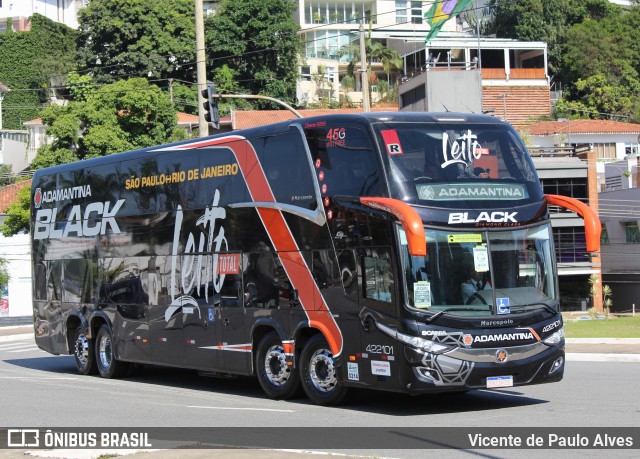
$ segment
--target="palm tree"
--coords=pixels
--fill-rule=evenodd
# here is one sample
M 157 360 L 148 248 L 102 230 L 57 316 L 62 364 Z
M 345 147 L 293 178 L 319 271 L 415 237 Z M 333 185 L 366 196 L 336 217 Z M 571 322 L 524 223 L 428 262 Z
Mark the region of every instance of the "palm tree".
M 384 70 L 387 75 L 387 82 L 390 87 L 390 72 L 394 69 L 400 69 L 404 66 L 402 58 L 398 52 L 382 45 L 382 43 L 372 40 L 371 35 L 371 22 L 369 30 L 365 38 L 365 58 L 367 62 L 367 69 L 369 81 L 373 82 L 375 78 L 371 71 L 372 64 L 374 60 L 381 62 Z M 360 47 L 359 42 L 354 42 L 344 46 L 338 51 L 338 57 L 349 56 L 350 60 L 348 65 L 347 74 L 354 77 L 354 70 L 356 65 L 360 63 Z M 369 90 L 371 94 L 371 84 Z

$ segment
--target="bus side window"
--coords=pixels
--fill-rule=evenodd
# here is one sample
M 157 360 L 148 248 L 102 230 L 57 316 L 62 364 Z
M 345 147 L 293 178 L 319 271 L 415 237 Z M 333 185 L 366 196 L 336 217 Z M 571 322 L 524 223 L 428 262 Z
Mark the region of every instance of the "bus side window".
M 47 294 L 46 266 L 42 263 L 38 263 L 35 268 L 35 275 L 34 296 L 36 300 L 46 300 Z
M 96 269 L 93 265 L 93 261 L 88 259 L 75 259 L 64 261 L 64 276 L 63 289 L 64 301 L 68 303 L 94 303 L 94 277 Z
M 367 250 L 368 253 L 363 257 L 363 292 L 364 298 L 390 303 L 393 301 L 394 276 L 389 255 L 387 249 L 377 250 Z
M 278 281 L 275 271 L 275 259 L 276 255 L 270 251 L 248 253 L 248 261 L 244 279 L 245 285 L 245 307 L 271 308 L 277 308 L 279 301 Z
M 47 299 L 50 301 L 61 301 L 61 275 L 62 277 L 61 262 L 59 261 L 51 261 L 49 267 L 48 279 L 47 286 Z
M 370 137 L 364 130 L 356 126 L 328 127 L 306 129 L 305 134 L 311 153 L 313 162 L 317 166 L 318 172 L 323 174 L 323 185 L 327 185 L 327 194 L 332 195 L 371 196 L 381 196 L 384 182 L 378 168 L 378 164 Z
M 296 206 L 311 210 L 317 208 L 317 200 L 314 189 L 311 168 L 301 135 L 296 129 L 286 133 L 254 140 L 256 145 L 262 145 L 262 149 L 258 147 L 257 151 L 272 192 L 277 202 Z

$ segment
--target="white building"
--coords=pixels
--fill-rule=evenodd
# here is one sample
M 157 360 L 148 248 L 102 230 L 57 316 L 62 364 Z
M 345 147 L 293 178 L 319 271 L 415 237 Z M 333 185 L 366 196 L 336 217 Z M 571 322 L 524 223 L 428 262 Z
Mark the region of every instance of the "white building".
M 379 0 L 298 0 L 298 9 L 296 13 L 296 20 L 300 26 L 300 35 L 305 45 L 298 86 L 298 98 L 300 102 L 317 102 L 320 97 L 327 97 L 337 101 L 340 89 L 340 77 L 345 75 L 352 56 L 342 54 L 350 44 L 358 44 L 360 22 L 363 22 L 367 34 L 370 28 L 372 41 L 379 41 L 382 45 L 392 47 L 389 41 L 394 39 L 424 44 L 424 40 L 430 28 L 423 16 L 433 6 L 433 1 Z M 460 17 L 446 22 L 440 33 L 461 31 L 463 26 Z M 386 78 L 382 62 L 374 62 L 374 72 L 380 78 Z M 348 87 L 351 91 L 343 90 L 355 102 L 361 102 L 361 94 Z M 356 80 L 356 88 L 361 83 Z
M 7 18 L 12 18 L 12 26 L 14 31 L 22 31 L 29 30 L 30 26 L 28 18 L 36 13 L 46 17 L 56 22 L 62 23 L 74 29 L 78 29 L 78 11 L 89 3 L 89 0 L 0 0 L 0 33 L 6 31 L 7 25 Z
M 2 292 L 2 299 L 0 305 L 0 324 L 5 318 L 28 317 L 32 316 L 31 265 L 31 255 L 30 238 L 29 234 L 14 235 L 10 238 L 0 237 L 0 256 L 8 261 L 7 267 L 9 272 L 10 278 L 6 292 Z
M 638 159 L 640 155 L 640 124 L 605 120 L 576 119 L 560 121 L 545 121 L 529 125 L 526 130 L 531 144 L 542 149 L 546 148 L 563 147 L 579 145 L 591 145 L 596 154 L 598 178 L 598 191 L 605 191 L 619 190 L 638 186 Z

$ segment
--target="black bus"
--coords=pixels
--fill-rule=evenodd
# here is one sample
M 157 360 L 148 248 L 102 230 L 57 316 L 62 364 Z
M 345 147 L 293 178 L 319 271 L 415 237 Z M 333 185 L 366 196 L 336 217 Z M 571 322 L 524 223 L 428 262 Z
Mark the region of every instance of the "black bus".
M 216 374 L 255 375 L 268 397 L 284 399 L 296 396 L 300 387 L 315 404 L 338 404 L 351 386 L 410 393 L 463 391 L 550 382 L 562 379 L 564 368 L 564 337 L 548 203 L 570 208 L 584 217 L 589 251 L 598 251 L 600 222 L 588 206 L 570 198 L 544 195 L 527 150 L 511 125 L 490 116 L 447 113 L 364 113 L 306 118 L 206 138 L 132 151 L 39 170 L 33 175 L 32 240 L 35 339 L 39 348 L 54 354 L 73 354 L 79 372 L 117 378 L 133 363 L 175 366 Z

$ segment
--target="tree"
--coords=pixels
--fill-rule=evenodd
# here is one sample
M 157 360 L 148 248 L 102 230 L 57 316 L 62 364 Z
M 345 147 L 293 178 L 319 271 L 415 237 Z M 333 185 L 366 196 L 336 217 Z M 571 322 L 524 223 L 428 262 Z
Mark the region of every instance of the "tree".
M 381 61 L 385 72 L 387 76 L 386 92 L 389 92 L 391 85 L 389 81 L 390 77 L 390 72 L 394 69 L 401 69 L 403 65 L 403 59 L 397 51 L 386 47 L 379 42 L 372 39 L 372 24 L 370 24 L 370 28 L 364 39 L 365 45 L 365 57 L 367 64 L 368 78 L 371 83 L 375 82 L 377 77 L 372 72 L 372 65 L 374 60 Z M 339 57 L 348 56 L 350 60 L 347 71 L 347 74 L 355 79 L 354 72 L 356 66 L 360 64 L 360 47 L 359 42 L 355 42 L 344 46 L 338 52 Z M 371 84 L 369 90 L 371 96 Z
M 587 18 L 599 20 L 606 16 L 613 14 L 620 8 L 615 5 L 611 5 L 607 0 L 522 0 L 516 1 L 490 0 L 489 5 L 493 13 L 493 20 L 486 31 L 492 33 L 501 38 L 512 38 L 527 41 L 539 41 L 546 42 L 548 46 L 549 64 L 551 72 L 555 74 L 560 73 L 564 45 L 567 31 L 572 25 L 580 23 Z
M 170 101 L 167 93 L 141 77 L 106 85 L 86 96 L 86 100 L 74 101 L 65 106 L 52 106 L 43 111 L 42 118 L 47 128 L 47 134 L 53 136 L 53 142 L 39 150 L 32 164 L 33 169 L 47 166 L 155 145 L 161 144 L 184 137 L 178 134 L 176 112 Z
M 0 33 L 0 80 L 12 90 L 4 96 L 3 105 L 3 129 L 24 129 L 23 123 L 36 117 L 39 107 L 48 98 L 47 89 L 60 83 L 58 77 L 62 69 L 64 74 L 74 65 L 75 41 L 75 31 L 65 25 L 56 23 L 45 17 L 35 13 L 31 18 L 31 30 L 27 32 L 13 33 L 9 24 L 5 33 Z
M 2 226 L 0 226 L 0 231 L 4 236 L 9 237 L 16 234 L 23 233 L 28 233 L 30 228 L 30 207 L 31 187 L 28 182 L 25 186 L 21 188 L 18 192 L 16 201 L 8 206 L 5 212 L 7 216 Z
M 294 102 L 296 98 L 296 82 L 298 74 L 298 55 L 302 48 L 301 42 L 297 34 L 299 27 L 292 16 L 299 3 L 292 0 L 222 0 L 217 13 L 206 18 L 206 38 L 209 69 L 212 73 L 225 64 L 233 71 L 243 91 L 250 94 L 271 96 L 288 102 Z
M 157 79 L 174 78 L 193 80 L 195 64 L 195 9 L 193 0 L 94 0 L 78 13 L 79 33 L 77 41 L 77 59 L 81 68 L 90 70 L 97 82 L 112 82 L 118 79 L 134 76 Z

